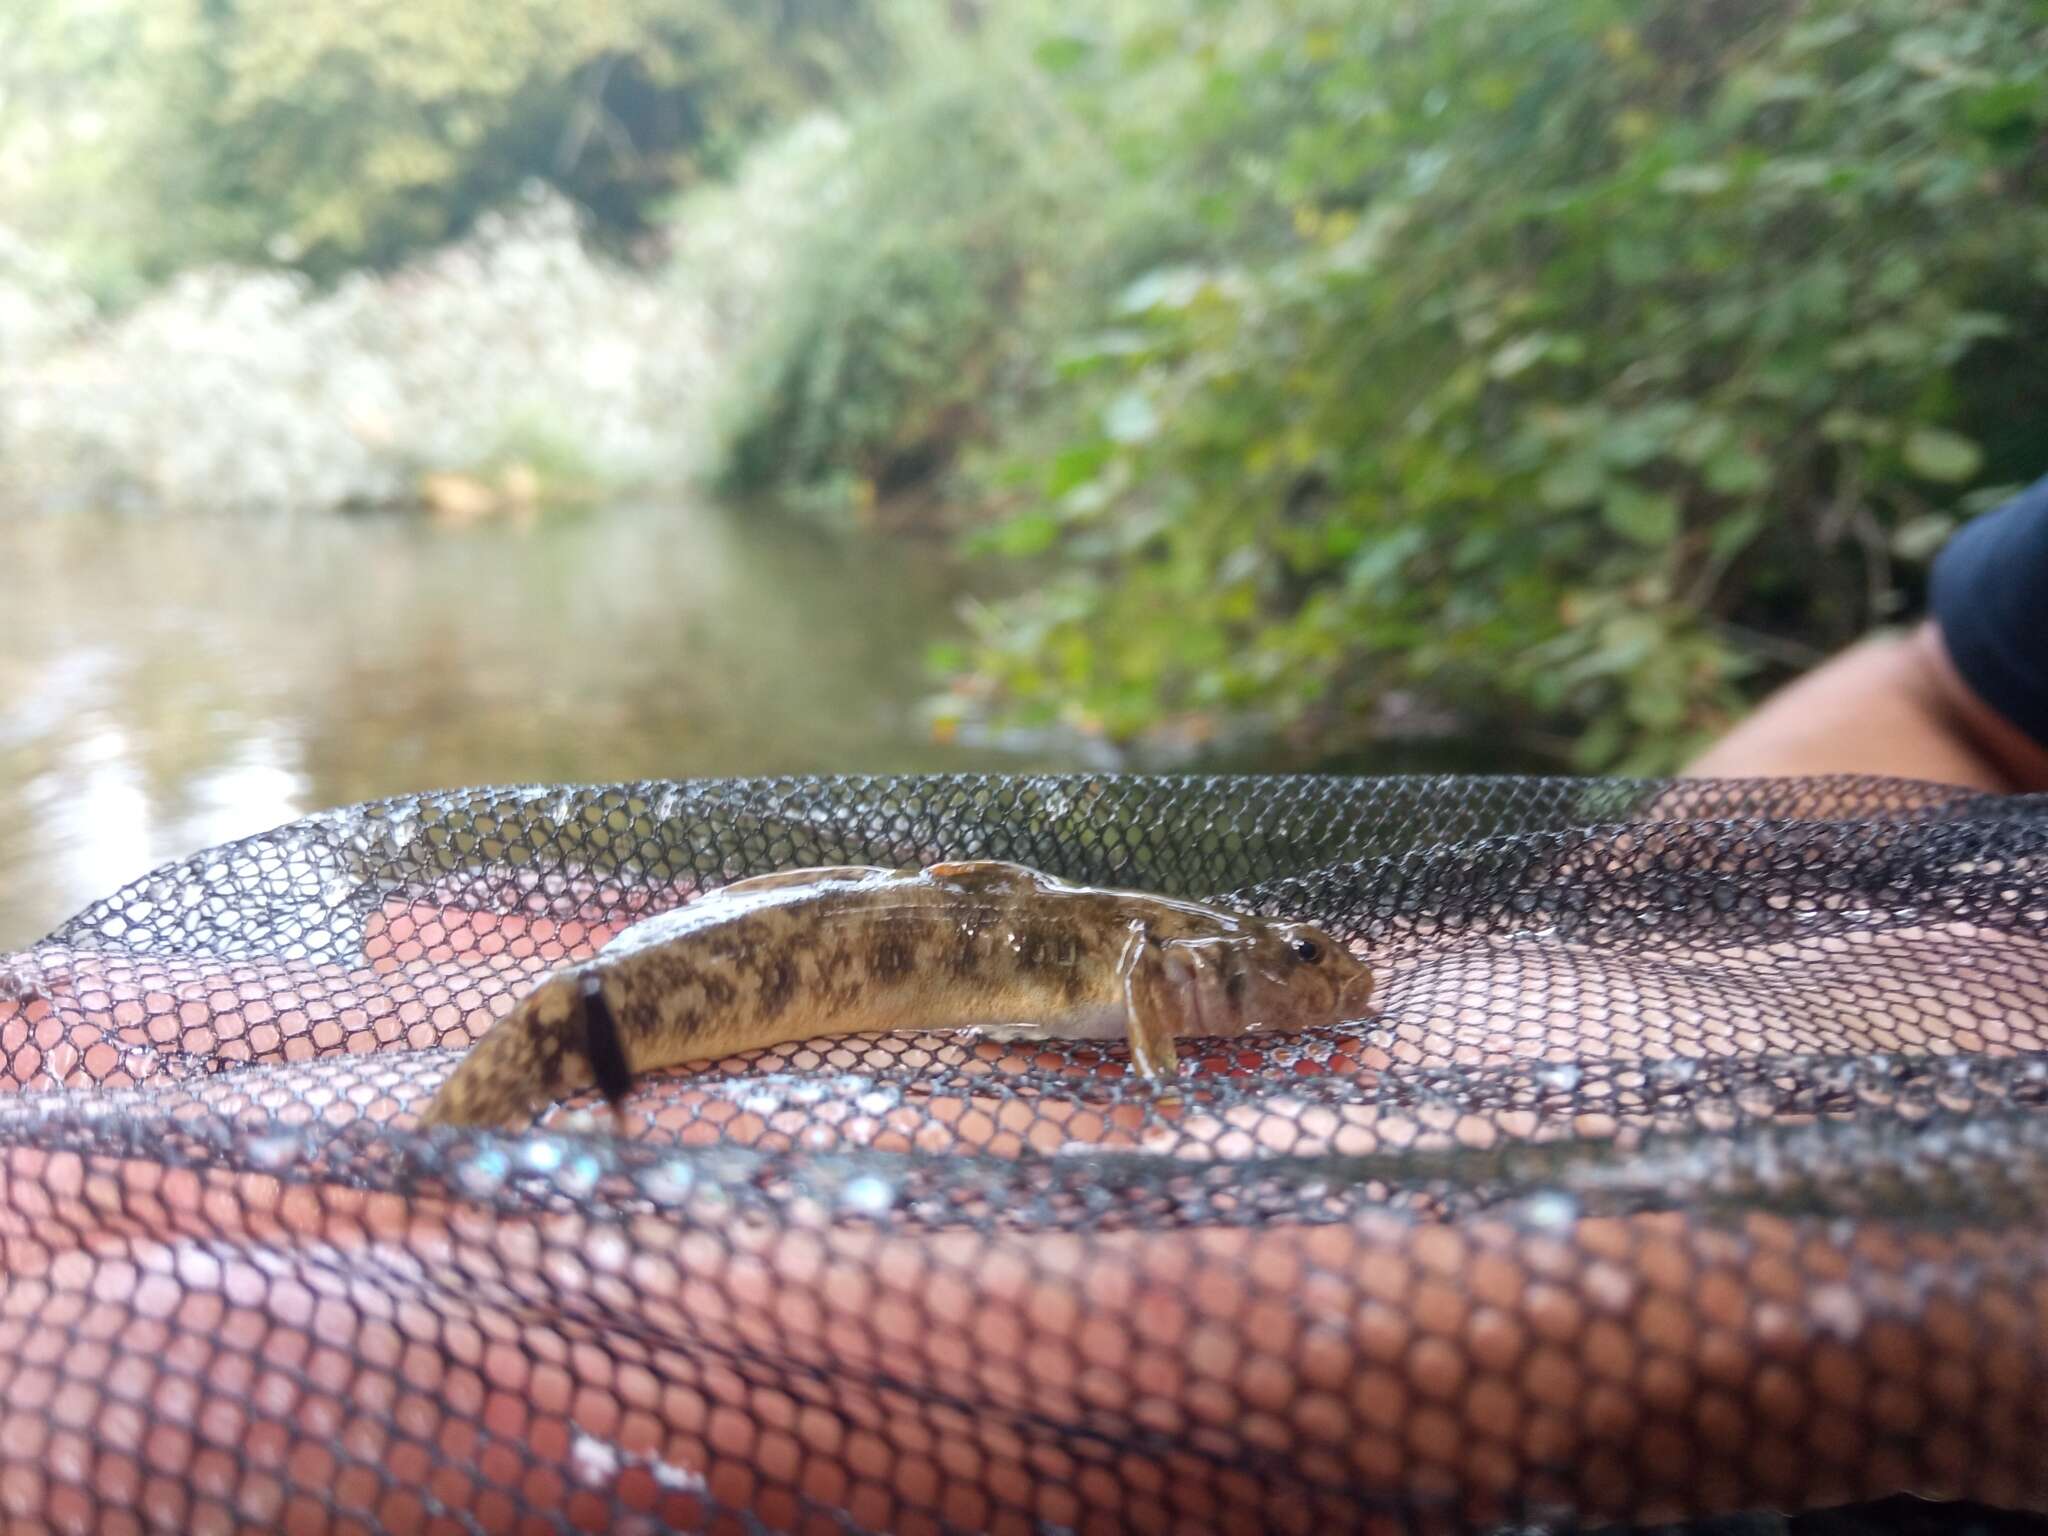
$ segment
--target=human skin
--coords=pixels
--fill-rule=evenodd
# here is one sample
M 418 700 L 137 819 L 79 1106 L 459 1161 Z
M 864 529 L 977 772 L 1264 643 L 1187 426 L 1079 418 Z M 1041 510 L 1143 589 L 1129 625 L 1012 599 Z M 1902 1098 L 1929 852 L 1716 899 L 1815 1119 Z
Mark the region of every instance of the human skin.
M 1906 635 L 1873 638 L 1847 650 L 1775 693 L 1685 770 L 1690 777 L 1762 777 L 1849 773 L 1899 777 L 2005 793 L 2048 791 L 2048 746 L 2030 739 L 1977 695 L 1957 672 L 1935 621 L 1925 621 Z

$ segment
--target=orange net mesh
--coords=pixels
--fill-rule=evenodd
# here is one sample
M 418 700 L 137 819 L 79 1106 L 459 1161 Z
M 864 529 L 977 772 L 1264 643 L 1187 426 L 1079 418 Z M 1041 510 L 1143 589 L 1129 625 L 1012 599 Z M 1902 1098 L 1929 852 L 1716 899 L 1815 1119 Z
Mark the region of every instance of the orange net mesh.
M 1697 784 L 1546 780 L 1157 779 L 1110 776 L 737 781 L 435 794 L 316 816 L 148 875 L 0 965 L 0 1524 L 8 1531 L 1425 1531 L 1660 1522 L 1922 1494 L 2048 1513 L 2048 803 L 1864 779 Z M 620 1139 L 565 1103 L 523 1135 L 415 1131 L 414 1119 L 466 1047 L 538 977 L 635 921 L 737 877 L 808 864 L 925 862 L 1009 858 L 1070 878 L 1210 897 L 1325 925 L 1381 970 L 1377 1018 L 1298 1036 L 1189 1045 L 1180 1101 L 1160 1102 L 1110 1045 L 1015 1045 L 934 1033 L 817 1041 L 648 1079 Z

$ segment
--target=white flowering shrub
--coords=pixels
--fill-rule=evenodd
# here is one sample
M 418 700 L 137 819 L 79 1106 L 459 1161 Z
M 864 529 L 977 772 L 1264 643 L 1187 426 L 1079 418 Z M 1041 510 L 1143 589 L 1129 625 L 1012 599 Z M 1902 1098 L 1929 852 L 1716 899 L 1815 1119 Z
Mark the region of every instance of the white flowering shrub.
M 324 293 L 289 271 L 212 268 L 185 273 L 134 310 L 109 323 L 28 252 L 0 242 L 0 506 L 130 505 L 139 507 L 325 510 L 411 498 L 424 475 L 537 457 L 609 486 L 678 483 L 694 470 L 726 351 L 753 323 L 778 273 L 777 254 L 844 136 L 836 124 L 816 121 L 763 146 L 735 184 L 687 201 L 678 209 L 675 254 L 664 271 L 638 272 L 588 251 L 572 207 L 548 195 L 483 219 L 466 241 L 389 275 L 356 274 Z

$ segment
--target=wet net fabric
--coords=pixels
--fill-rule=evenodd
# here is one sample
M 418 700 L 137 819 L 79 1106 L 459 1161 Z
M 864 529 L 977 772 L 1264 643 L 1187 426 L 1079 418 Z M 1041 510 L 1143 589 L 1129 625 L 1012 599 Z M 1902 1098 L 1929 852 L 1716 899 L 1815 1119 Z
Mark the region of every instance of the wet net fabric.
M 1567 780 L 1158 779 L 1094 777 L 732 781 L 434 794 L 322 814 L 162 869 L 93 906 L 0 969 L 0 1529 L 122 1531 L 1430 1531 L 1654 1523 L 1917 1494 L 2048 1512 L 2048 803 L 1868 779 L 1692 784 Z M 1293 1038 L 1185 1044 L 1178 1103 L 1128 1077 L 1120 1046 L 1006 1044 L 942 1034 L 824 1040 L 660 1075 L 635 1089 L 623 1139 L 572 1099 L 520 1135 L 414 1132 L 413 1120 L 470 1043 L 539 977 L 639 919 L 736 878 L 795 866 L 1002 857 L 1071 878 L 1231 901 L 1328 926 L 1380 970 L 1374 1017 Z

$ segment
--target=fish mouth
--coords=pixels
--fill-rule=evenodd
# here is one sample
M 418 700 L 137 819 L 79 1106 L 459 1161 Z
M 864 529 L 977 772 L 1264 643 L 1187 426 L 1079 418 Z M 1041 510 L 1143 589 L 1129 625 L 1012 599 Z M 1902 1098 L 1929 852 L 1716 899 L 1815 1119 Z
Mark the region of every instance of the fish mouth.
M 1349 978 L 1338 990 L 1336 1000 L 1340 1021 L 1351 1021 L 1368 1015 L 1372 1010 L 1370 1006 L 1374 995 L 1376 978 L 1368 972 Z

